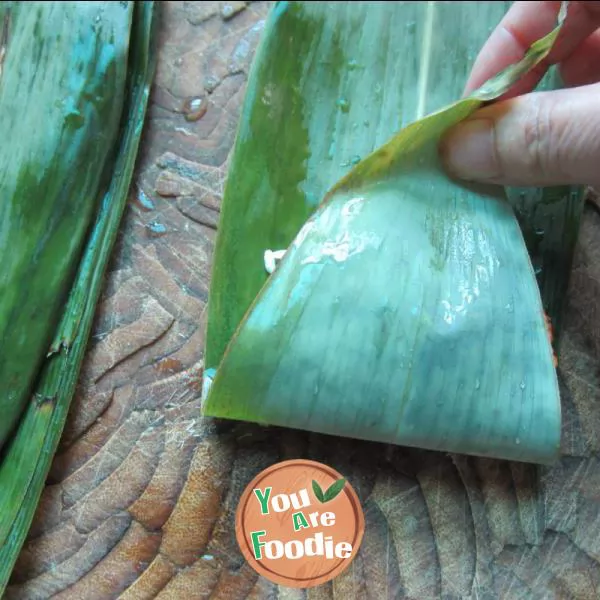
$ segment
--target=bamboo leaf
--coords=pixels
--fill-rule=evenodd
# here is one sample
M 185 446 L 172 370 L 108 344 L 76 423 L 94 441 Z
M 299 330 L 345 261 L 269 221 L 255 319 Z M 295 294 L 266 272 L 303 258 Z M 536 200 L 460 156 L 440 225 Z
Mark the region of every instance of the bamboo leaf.
M 0 366 L 0 449 L 20 417 L 31 392 L 34 379 L 49 348 L 60 312 L 68 293 L 98 201 L 97 192 L 118 131 L 127 69 L 126 57 L 133 9 L 129 4 L 85 2 L 74 11 L 72 3 L 3 2 L 0 6 L 0 20 L 8 24 L 0 85 L 0 129 L 4 140 L 12 140 L 0 146 L 0 323 L 0 337 L 3 349 Z M 96 22 L 103 4 L 105 9 L 100 21 Z
M 566 13 L 562 9 L 555 30 L 534 45 L 521 62 L 505 70 L 467 98 L 455 102 L 470 66 L 464 58 L 475 54 L 507 6 L 500 3 L 354 3 L 350 12 L 342 4 L 278 3 L 270 16 L 251 76 L 222 213 L 209 308 L 207 366 L 217 370 L 203 409 L 206 415 L 287 426 L 305 430 L 448 451 L 540 462 L 551 462 L 557 454 L 560 434 L 560 398 L 540 292 L 522 229 L 506 191 L 497 186 L 466 185 L 449 179 L 439 163 L 438 144 L 443 133 L 487 102 L 499 97 L 546 56 L 560 31 Z M 568 242 L 564 254 L 571 256 L 582 202 L 577 194 L 566 197 L 562 188 L 559 212 L 573 216 L 553 244 Z M 288 249 L 270 278 L 262 265 L 264 251 Z M 563 293 L 549 277 L 548 297 Z M 545 276 L 553 270 L 549 260 Z
M 39 20 L 38 37 L 31 39 L 21 38 L 21 47 L 27 49 L 27 44 L 58 44 L 52 26 L 61 20 L 60 11 L 67 25 L 76 22 L 82 27 L 92 48 L 97 42 L 99 54 L 110 60 L 105 65 L 110 72 L 123 74 L 122 89 L 113 89 L 104 100 L 111 105 L 123 97 L 122 110 L 110 116 L 103 133 L 108 136 L 112 131 L 112 138 L 108 140 L 107 159 L 93 195 L 98 201 L 77 269 L 59 325 L 54 325 L 54 341 L 52 353 L 43 359 L 38 376 L 29 383 L 33 393 L 16 430 L 5 446 L 0 467 L 0 596 L 6 586 L 15 561 L 29 529 L 53 457 L 57 447 L 77 381 L 105 271 L 121 220 L 134 167 L 154 69 L 154 50 L 153 41 L 156 18 L 153 2 L 126 3 L 99 2 L 95 3 L 56 3 L 48 8 L 47 3 L 32 3 L 18 10 L 32 10 Z M 109 38 L 120 28 L 121 36 L 114 48 L 114 57 L 102 49 L 101 40 L 105 34 Z M 62 37 L 60 44 L 67 44 L 70 37 L 79 38 L 80 31 L 76 29 Z M 100 98 L 89 97 L 81 103 L 84 112 Z M 94 131 L 93 122 L 83 126 L 83 137 Z M 97 61 L 97 54 L 78 56 L 82 60 Z M 53 173 L 57 187 L 63 175 L 61 171 Z M 76 204 L 77 196 L 72 194 L 64 200 Z M 53 61 L 62 64 L 56 47 Z M 93 80 L 93 73 L 86 71 L 86 76 Z M 72 152 L 83 151 L 75 146 Z M 125 80 L 125 65 L 129 71 Z M 46 11 L 54 12 L 51 19 Z M 44 99 L 51 102 L 52 96 Z

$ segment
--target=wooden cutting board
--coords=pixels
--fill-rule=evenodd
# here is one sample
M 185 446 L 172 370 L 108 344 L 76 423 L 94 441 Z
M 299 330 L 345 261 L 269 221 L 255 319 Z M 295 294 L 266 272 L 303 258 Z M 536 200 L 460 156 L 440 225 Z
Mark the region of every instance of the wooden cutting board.
M 572 277 L 566 328 L 562 341 L 560 370 L 564 413 L 563 458 L 553 469 L 440 454 L 248 425 L 205 421 L 198 418 L 206 308 L 219 207 L 249 66 L 271 2 L 233 3 L 163 1 L 159 64 L 138 170 L 99 310 L 79 390 L 28 541 L 17 564 L 6 598 L 123 599 L 164 598 L 281 599 L 493 598 L 599 598 L 600 589 L 600 214 L 590 205 L 586 213 Z M 234 513 L 243 488 L 261 469 L 288 458 L 309 458 L 327 463 L 349 478 L 365 510 L 366 532 L 357 560 L 333 582 L 305 592 L 280 588 L 258 577 L 245 563 L 234 539 Z

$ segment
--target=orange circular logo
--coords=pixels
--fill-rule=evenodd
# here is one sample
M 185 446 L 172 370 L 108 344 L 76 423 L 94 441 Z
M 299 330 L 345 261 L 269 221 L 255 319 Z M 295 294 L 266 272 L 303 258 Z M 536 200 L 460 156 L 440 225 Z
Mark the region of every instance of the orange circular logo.
M 355 491 L 340 473 L 325 465 L 309 460 L 289 460 L 274 465 L 261 472 L 248 486 L 241 497 L 236 516 L 236 534 L 238 543 L 245 558 L 258 573 L 274 583 L 294 588 L 308 588 L 330 581 L 347 568 L 358 552 L 364 533 L 364 515 Z

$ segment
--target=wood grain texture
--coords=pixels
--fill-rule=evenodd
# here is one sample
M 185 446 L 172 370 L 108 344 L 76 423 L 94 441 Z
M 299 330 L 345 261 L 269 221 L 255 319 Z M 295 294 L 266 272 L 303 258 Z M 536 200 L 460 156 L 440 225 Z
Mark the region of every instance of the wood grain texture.
M 270 3 L 172 2 L 163 2 L 160 59 L 138 171 L 105 288 L 76 399 L 28 541 L 20 557 L 6 596 L 10 599 L 150 599 L 366 599 L 594 599 L 600 596 L 600 212 L 591 208 L 586 211 L 571 282 L 570 298 L 560 360 L 564 424 L 561 462 L 550 468 L 427 452 L 277 429 L 199 419 L 205 314 L 218 211 L 250 62 Z M 365 511 L 366 529 L 363 545 L 351 568 L 334 582 L 306 591 L 283 589 L 260 578 L 245 564 L 234 538 L 234 512 L 245 485 L 263 468 L 288 458 L 307 458 L 325 462 L 344 474 L 357 491 Z M 188 121 L 183 109 L 186 98 L 206 96 L 208 111 L 198 121 Z

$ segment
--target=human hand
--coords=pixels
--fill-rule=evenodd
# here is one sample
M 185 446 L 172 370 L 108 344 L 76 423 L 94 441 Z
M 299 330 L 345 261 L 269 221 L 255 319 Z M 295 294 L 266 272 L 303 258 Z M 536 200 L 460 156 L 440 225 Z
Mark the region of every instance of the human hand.
M 530 73 L 499 101 L 478 111 L 450 131 L 441 144 L 442 160 L 450 173 L 461 179 L 509 185 L 526 185 L 545 186 L 567 184 L 600 185 L 600 1 L 570 2 L 565 23 L 554 48 L 546 60 Z M 518 61 L 533 42 L 550 32 L 554 27 L 561 2 L 548 1 L 521 1 L 514 4 L 480 51 L 465 89 L 466 95 L 505 67 Z M 550 64 L 557 64 L 566 89 L 547 92 L 532 92 Z

